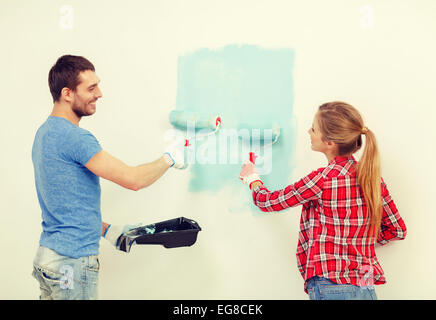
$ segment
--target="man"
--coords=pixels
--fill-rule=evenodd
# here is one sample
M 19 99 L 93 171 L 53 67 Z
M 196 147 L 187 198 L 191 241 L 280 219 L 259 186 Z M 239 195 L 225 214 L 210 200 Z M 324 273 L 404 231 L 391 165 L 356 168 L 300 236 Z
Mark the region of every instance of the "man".
M 99 177 L 112 181 L 126 188 L 136 191 L 151 185 L 171 167 L 182 169 L 186 168 L 183 148 L 172 147 L 160 158 L 152 162 L 133 167 L 125 164 L 102 149 L 96 138 L 88 131 L 79 127 L 81 117 L 90 116 L 96 112 L 96 102 L 103 96 L 99 86 L 100 81 L 91 62 L 80 56 L 65 55 L 59 58 L 49 73 L 49 85 L 54 104 L 52 112 L 36 133 L 32 151 L 36 190 L 42 213 L 42 231 L 39 248 L 35 257 L 33 275 L 40 283 L 41 299 L 96 299 L 99 267 L 98 254 L 100 236 L 104 237 L 116 247 L 118 239 L 130 227 L 112 226 L 102 221 L 100 209 L 100 188 Z

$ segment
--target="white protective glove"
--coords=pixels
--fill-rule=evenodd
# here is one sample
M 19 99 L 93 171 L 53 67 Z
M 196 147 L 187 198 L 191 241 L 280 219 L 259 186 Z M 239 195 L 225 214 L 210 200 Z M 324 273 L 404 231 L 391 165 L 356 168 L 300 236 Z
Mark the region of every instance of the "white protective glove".
M 185 169 L 189 166 L 188 161 L 188 155 L 191 150 L 191 146 L 185 146 L 185 140 L 181 141 L 180 139 L 172 142 L 166 149 L 164 153 L 164 158 L 170 166 L 179 169 Z
M 122 226 L 118 225 L 114 225 L 110 224 L 107 229 L 104 235 L 104 238 L 108 241 L 116 248 L 117 248 L 119 240 L 120 237 L 126 233 L 132 230 L 141 226 L 143 225 L 139 223 L 135 225 L 126 225 Z
M 246 184 L 251 188 L 251 184 L 256 181 L 258 181 L 262 182 L 260 178 L 259 172 L 253 163 L 249 161 L 246 161 L 243 165 L 240 174 L 239 178 Z

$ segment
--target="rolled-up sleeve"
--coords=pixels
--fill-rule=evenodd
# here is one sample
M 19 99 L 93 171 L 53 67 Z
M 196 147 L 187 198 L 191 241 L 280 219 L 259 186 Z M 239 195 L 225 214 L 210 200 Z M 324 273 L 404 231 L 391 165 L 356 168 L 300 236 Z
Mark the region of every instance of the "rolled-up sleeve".
M 381 226 L 380 233 L 377 240 L 379 244 L 383 245 L 387 243 L 392 240 L 401 240 L 405 238 L 407 233 L 407 229 L 405 224 L 403 220 L 399 214 L 395 204 L 390 195 L 386 185 L 382 179 L 382 206 L 383 210 L 381 222 Z
M 320 198 L 322 193 L 324 179 L 321 171 L 313 171 L 299 181 L 280 190 L 272 192 L 262 185 L 254 190 L 252 194 L 254 204 L 262 211 L 267 212 L 280 211 L 295 206 L 306 203 L 306 202 Z

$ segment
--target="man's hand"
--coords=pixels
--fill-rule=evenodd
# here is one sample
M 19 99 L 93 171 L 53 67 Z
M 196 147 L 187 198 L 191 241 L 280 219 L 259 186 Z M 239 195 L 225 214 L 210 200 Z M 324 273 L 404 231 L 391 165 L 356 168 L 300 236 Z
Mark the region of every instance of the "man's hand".
M 189 166 L 188 163 L 188 155 L 190 151 L 191 153 L 191 149 L 189 146 L 185 146 L 185 142 L 179 141 L 175 141 L 169 145 L 166 149 L 164 153 L 164 157 L 167 162 L 170 166 L 175 168 L 178 169 L 185 169 Z
M 118 225 L 108 225 L 104 234 L 103 237 L 107 240 L 108 240 L 116 249 L 119 243 L 119 238 L 126 233 L 132 230 L 141 226 L 143 224 L 139 223 L 135 225 L 126 225 L 122 226 Z
M 253 163 L 249 161 L 248 161 L 243 164 L 241 172 L 239 177 L 243 182 L 244 183 L 249 185 L 250 189 L 251 189 L 252 184 L 255 182 L 261 182 L 260 176 L 258 171 Z

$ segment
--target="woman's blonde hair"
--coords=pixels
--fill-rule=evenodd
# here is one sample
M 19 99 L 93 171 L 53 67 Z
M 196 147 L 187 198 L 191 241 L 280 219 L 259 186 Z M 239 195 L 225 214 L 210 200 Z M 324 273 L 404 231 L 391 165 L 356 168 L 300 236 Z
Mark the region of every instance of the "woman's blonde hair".
M 333 141 L 338 147 L 338 152 L 340 156 L 351 155 L 360 149 L 362 145 L 362 135 L 366 135 L 366 141 L 363 153 L 357 165 L 357 178 L 362 190 L 366 202 L 370 231 L 370 237 L 375 236 L 375 241 L 380 231 L 382 210 L 381 189 L 380 159 L 375 136 L 373 132 L 366 127 L 360 114 L 356 108 L 344 102 L 335 101 L 321 105 L 317 113 L 317 121 L 324 141 Z

